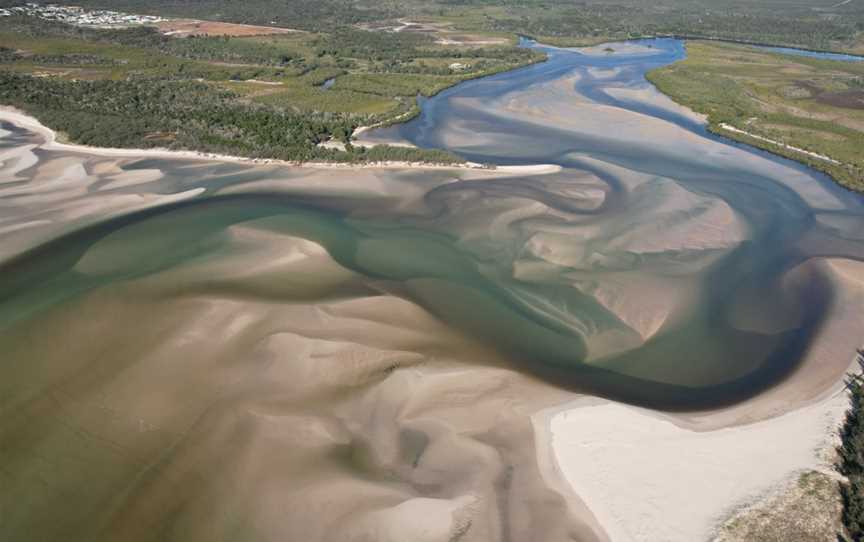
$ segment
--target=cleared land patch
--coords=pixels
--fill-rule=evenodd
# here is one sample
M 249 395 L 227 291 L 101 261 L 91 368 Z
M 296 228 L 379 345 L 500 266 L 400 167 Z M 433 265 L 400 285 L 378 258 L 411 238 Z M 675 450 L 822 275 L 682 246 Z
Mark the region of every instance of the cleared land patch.
M 400 20 L 360 24 L 358 28 L 371 31 L 425 35 L 433 38 L 438 45 L 459 46 L 472 46 L 507 45 L 513 42 L 513 35 L 479 31 L 466 31 L 456 29 L 454 21 L 437 20 Z
M 223 36 L 242 37 L 281 34 L 297 32 L 297 30 L 265 26 L 229 23 L 216 21 L 208 21 L 192 19 L 171 19 L 156 23 L 156 27 L 164 34 L 179 37 L 185 37 L 193 35 L 214 36 Z

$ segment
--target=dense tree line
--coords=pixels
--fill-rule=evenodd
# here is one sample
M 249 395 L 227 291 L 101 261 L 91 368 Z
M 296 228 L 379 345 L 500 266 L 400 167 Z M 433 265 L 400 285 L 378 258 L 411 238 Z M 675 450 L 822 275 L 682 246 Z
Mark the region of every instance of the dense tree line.
M 17 53 L 15 49 L 4 47 L 0 47 L 0 63 L 5 63 L 18 61 L 22 58 L 20 54 Z
M 847 386 L 851 404 L 841 430 L 841 444 L 838 448 L 839 461 L 837 466 L 840 473 L 846 477 L 846 481 L 840 484 L 840 488 L 843 505 L 842 522 L 845 529 L 844 537 L 851 541 L 864 540 L 864 382 L 859 374 L 847 377 Z M 864 372 L 864 350 L 859 350 L 856 361 Z
M 520 65 L 536 60 L 540 53 L 515 47 L 451 48 L 434 47 L 434 41 L 424 33 L 368 31 L 347 28 L 341 28 L 319 38 L 314 44 L 318 56 L 331 56 L 335 58 L 357 58 L 370 61 L 368 71 L 383 73 L 406 73 L 440 75 L 448 75 L 456 73 L 447 67 L 417 62 L 417 59 L 482 59 L 482 63 L 472 64 L 478 71 L 484 71 L 498 65 Z
M 658 34 L 693 35 L 779 44 L 826 48 L 837 42 L 848 42 L 859 32 L 864 32 L 864 8 L 857 1 L 815 10 L 811 3 L 800 0 L 762 0 L 758 2 L 735 0 L 666 0 L 659 2 L 636 0 L 412 0 L 385 3 L 373 0 L 218 0 L 81 0 L 74 3 L 87 7 L 117 9 L 137 13 L 147 13 L 289 27 L 331 34 L 335 30 L 354 25 L 428 14 L 447 17 L 468 12 L 473 15 L 471 28 L 510 32 L 535 36 L 583 38 L 599 36 L 621 38 Z M 22 3 L 14 0 L 0 0 L 0 6 Z
M 487 27 L 493 30 L 519 33 L 541 37 L 574 37 L 578 38 L 601 37 L 626 38 L 659 35 L 674 35 L 708 37 L 784 45 L 793 45 L 824 49 L 830 48 L 834 42 L 851 41 L 859 30 L 853 22 L 839 18 L 815 17 L 811 14 L 792 16 L 781 13 L 768 14 L 714 9 L 709 11 L 688 9 L 660 11 L 621 5 L 590 5 L 575 7 L 569 5 L 541 11 L 533 15 L 519 10 L 523 17 L 503 18 L 489 21 Z
M 80 66 L 85 65 L 114 65 L 119 63 L 115 60 L 99 55 L 75 53 L 67 54 L 39 54 L 26 57 L 26 60 L 35 64 L 66 65 L 75 65 Z
M 414 58 L 418 56 L 418 48 L 424 45 L 430 46 L 434 43 L 430 37 L 422 34 L 405 32 L 401 33 L 359 30 L 347 27 L 336 29 L 332 32 L 322 36 L 315 44 L 319 55 L 327 55 L 360 58 L 367 58 L 373 60 Z
M 656 3 L 636 0 L 435 0 L 429 8 L 444 16 L 455 7 L 486 13 L 482 26 L 489 29 L 546 37 L 571 38 L 609 37 L 622 38 L 661 34 L 688 35 L 822 48 L 829 48 L 837 42 L 850 42 L 858 32 L 864 31 L 864 6 L 859 2 L 838 3 L 832 7 L 815 8 L 812 3 L 801 0 L 761 0 L 757 2 L 738 0 L 662 0 Z M 495 12 L 486 9 L 493 6 L 499 9 Z
M 155 28 L 143 26 L 120 29 L 102 29 L 76 26 L 27 16 L 16 16 L 3 18 L 3 30 L 38 38 L 68 38 L 92 42 L 128 46 L 154 50 L 164 54 L 182 58 L 273 66 L 296 66 L 305 67 L 305 60 L 296 54 L 295 50 L 288 46 L 279 46 L 278 42 L 268 43 L 251 40 L 212 36 L 195 36 L 179 39 L 163 35 Z
M 64 132 L 75 142 L 92 146 L 141 148 L 158 147 L 186 149 L 251 157 L 303 161 L 320 160 L 362 161 L 383 159 L 455 163 L 462 161 L 452 154 L 416 149 L 384 148 L 373 150 L 353 149 L 349 153 L 320 148 L 317 144 L 333 137 L 347 140 L 359 122 L 358 117 L 323 113 L 293 113 L 287 109 L 247 102 L 230 92 L 217 89 L 210 85 L 193 81 L 127 80 L 72 81 L 55 78 L 38 78 L 0 71 L 0 103 L 13 105 L 29 112 L 51 128 Z
M 220 62 L 282 68 L 289 75 L 298 75 L 315 70 L 323 65 L 331 65 L 341 69 L 354 68 L 354 59 L 369 61 L 369 71 L 403 73 L 449 74 L 449 69 L 413 63 L 416 58 L 481 58 L 501 64 L 522 64 L 537 56 L 534 52 L 513 47 L 454 49 L 432 48 L 433 42 L 428 36 L 411 33 L 372 32 L 342 27 L 318 38 L 312 44 L 316 58 L 308 59 L 299 54 L 291 43 L 281 43 L 278 39 L 263 41 L 217 36 L 193 36 L 178 39 L 160 34 L 154 27 L 134 27 L 126 29 L 102 29 L 81 27 L 24 16 L 4 18 L 4 29 L 31 37 L 71 38 L 90 42 L 120 45 L 154 50 L 166 55 L 184 59 Z M 186 71 L 185 78 L 214 78 L 205 73 Z M 43 63 L 74 63 L 55 58 Z M 263 72 L 245 77 L 245 79 L 260 77 Z M 488 69 L 490 65 L 482 65 L 479 69 Z M 30 58 L 33 62 L 40 63 L 39 59 Z M 331 57 L 325 61 L 321 57 Z

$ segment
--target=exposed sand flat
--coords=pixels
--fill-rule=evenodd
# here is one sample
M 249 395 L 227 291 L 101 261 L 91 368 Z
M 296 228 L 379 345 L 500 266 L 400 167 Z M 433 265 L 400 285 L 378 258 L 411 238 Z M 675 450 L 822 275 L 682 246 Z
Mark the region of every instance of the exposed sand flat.
M 576 51 L 583 55 L 596 56 L 608 56 L 616 54 L 623 55 L 641 55 L 648 56 L 657 54 L 659 52 L 652 47 L 637 41 L 626 41 L 624 42 L 616 42 L 606 43 L 588 47 L 570 48 L 562 48 L 566 50 Z
M 32 151 L 36 145 L 21 147 L 15 147 L 0 153 L 0 166 L 2 166 L 4 171 L 4 177 L 0 182 L 7 183 L 16 181 L 16 174 L 31 167 L 37 163 L 38 159 Z
M 496 166 L 492 169 L 497 172 L 510 173 L 515 173 L 529 175 L 534 175 L 550 173 L 558 173 L 563 169 L 560 165 L 550 164 L 536 164 L 538 165 L 515 166 Z
M 585 401 L 574 404 L 551 417 L 552 444 L 559 469 L 605 528 L 611 540 L 624 542 L 661 540 L 686 542 L 709 539 L 715 528 L 734 507 L 754 499 L 805 470 L 831 468 L 822 453 L 835 445 L 837 428 L 848 405 L 846 395 L 837 393 L 823 401 L 763 422 L 704 432 L 698 432 L 678 427 L 672 418 L 661 417 L 654 413 L 614 403 Z
M 808 172 L 682 129 L 650 90 L 629 87 L 618 99 L 658 108 L 630 112 L 580 84 L 614 85 L 633 71 L 626 67 L 566 73 L 487 99 L 480 91 L 452 100 L 456 112 L 430 141 L 539 165 L 495 168 L 314 168 L 119 150 L 103 155 L 13 128 L 0 143 L 16 142 L 0 162 L 0 350 L 12 359 L 0 376 L 0 439 L 2 538 L 45 540 L 201 540 L 248 538 L 262 541 L 415 540 L 422 542 L 700 540 L 734 507 L 749 502 L 802 469 L 820 465 L 813 451 L 824 444 L 846 402 L 834 394 L 860 338 L 864 295 L 859 208 Z M 663 414 L 591 397 L 590 393 L 650 404 L 701 405 L 700 410 Z M 785 357 L 773 376 L 757 375 L 777 351 Z M 742 382 L 754 387 L 739 394 L 715 391 Z
M 7 258 L 26 248 L 76 227 L 122 213 L 186 200 L 201 195 L 206 189 L 199 187 L 160 193 L 154 183 L 148 190 L 142 186 L 164 179 L 163 172 L 156 169 L 138 170 L 124 170 L 117 159 L 100 162 L 87 155 L 73 154 L 40 160 L 33 151 L 44 146 L 25 145 L 5 150 L 0 162 L 0 261 Z
M 588 72 L 593 78 L 598 79 L 606 79 L 615 77 L 621 73 L 621 68 L 588 68 Z
M 566 278 L 574 288 L 589 295 L 638 333 L 641 341 L 630 343 L 615 340 L 618 349 L 635 348 L 656 334 L 669 317 L 689 303 L 698 292 L 699 285 L 684 278 L 687 274 L 707 267 L 749 238 L 746 223 L 724 202 L 689 192 L 672 180 L 639 174 L 580 155 L 583 162 L 620 179 L 632 187 L 629 210 L 625 215 L 611 214 L 582 220 L 570 226 L 557 223 L 553 226 L 539 225 L 532 228 L 532 234 L 524 246 L 525 258 L 517 261 L 518 276 L 524 279 L 553 273 L 560 266 L 567 268 Z M 608 271 L 599 277 L 590 271 L 600 264 Z M 610 350 L 603 349 L 588 359 L 609 355 Z M 663 258 L 670 254 L 680 255 L 666 263 Z
M 813 342 L 806 356 L 791 375 L 774 387 L 751 399 L 723 409 L 677 415 L 678 424 L 697 431 L 708 431 L 740 424 L 748 424 L 769 419 L 802 405 L 813 404 L 834 393 L 848 371 L 855 368 L 852 360 L 855 350 L 862 345 L 861 336 L 862 314 L 864 310 L 864 262 L 833 258 L 828 260 L 816 259 L 809 261 L 790 271 L 789 275 L 806 284 L 817 279 L 820 273 L 826 272 L 834 287 L 834 298 L 826 324 Z M 801 308 L 788 308 L 792 318 L 799 317 Z M 754 295 L 747 292 L 741 292 L 742 297 Z
M 538 454 L 547 449 L 551 460 L 546 468 L 562 474 L 598 519 L 613 541 L 676 541 L 707 540 L 731 511 L 761 498 L 806 471 L 832 472 L 833 449 L 848 400 L 839 383 L 850 366 L 842 357 L 859 344 L 860 315 L 864 309 L 864 263 L 845 260 L 831 260 L 823 264 L 837 273 L 839 300 L 830 323 L 801 368 L 785 382 L 761 396 L 731 408 L 703 413 L 664 415 L 651 411 L 587 397 L 534 416 L 536 425 L 548 424 L 551 434 L 549 445 L 538 445 Z
M 828 265 L 844 280 L 859 287 L 864 288 L 864 262 L 842 259 L 832 259 L 828 261 Z
M 642 86 L 637 88 L 629 87 L 609 87 L 604 90 L 607 94 L 615 98 L 640 103 L 650 103 L 656 107 L 660 107 L 667 111 L 690 119 L 698 123 L 707 124 L 707 115 L 695 112 L 675 102 L 670 98 L 660 92 L 652 85 L 650 86 Z
M 212 540 L 243 529 L 259 540 L 373 540 L 478 541 L 535 536 L 599 540 L 599 529 L 583 507 L 572 506 L 544 484 L 537 470 L 528 413 L 559 402 L 564 393 L 514 371 L 495 353 L 453 331 L 416 304 L 384 292 L 389 288 L 340 266 L 320 244 L 290 235 L 294 218 L 247 220 L 211 234 L 194 213 L 152 218 L 97 238 L 69 264 L 68 280 L 95 281 L 103 286 L 50 307 L 36 317 L 2 304 L 0 340 L 21 364 L 4 378 L 0 418 L 3 462 L 16 474 L 10 481 L 18 504 L 2 499 L 0 506 L 12 511 L 3 533 L 14 536 L 141 539 L 153 529 L 182 533 L 183 540 Z M 192 170 L 200 182 L 175 182 L 187 162 L 135 169 L 131 158 L 50 151 L 44 148 L 24 179 L 0 191 L 4 211 L 4 249 L 9 256 L 78 227 L 157 205 L 196 198 L 224 175 L 243 176 L 219 163 Z M 316 194 L 325 200 L 369 201 L 368 212 L 380 206 L 421 213 L 423 196 L 433 187 L 469 181 L 493 182 L 558 168 L 410 171 L 364 169 L 354 173 L 356 185 L 346 190 L 343 172 L 335 169 L 286 169 L 257 167 L 224 194 Z M 55 507 L 55 495 L 73 493 L 77 497 L 65 507 Z M 50 342 L 28 340 L 37 331 L 55 336 Z M 54 522 L 38 522 L 34 510 L 48 511 Z M 178 480 L 203 477 L 208 482 L 178 485 Z M 78 458 L 74 469 L 61 468 L 68 456 Z M 37 422 L 20 424 L 22 412 Z M 33 476 L 44 476 L 48 484 L 35 484 Z
M 739 169 L 774 176 L 778 165 L 753 154 L 737 152 L 722 143 L 708 140 L 701 134 L 681 129 L 676 123 L 658 117 L 592 101 L 574 91 L 573 85 L 586 76 L 577 72 L 549 82 L 540 83 L 494 99 L 456 98 L 452 100 L 468 111 L 477 110 L 505 121 L 514 119 L 537 127 L 554 126 L 584 140 L 603 143 L 610 147 L 625 146 L 633 152 L 661 160 L 667 151 L 674 150 L 676 162 L 684 157 L 692 157 L 694 164 L 717 166 L 721 164 L 733 180 Z M 516 156 L 536 154 L 538 149 L 504 132 L 493 135 L 476 132 L 476 125 L 471 123 L 466 115 L 464 120 L 450 120 L 442 139 L 450 148 L 471 150 L 491 145 L 499 145 L 512 149 Z M 603 92 L 671 112 L 701 124 L 705 120 L 672 102 L 645 81 L 642 86 L 620 89 L 616 84 L 603 88 Z M 785 181 L 816 208 L 842 208 L 843 204 L 832 194 L 813 182 L 809 176 L 790 168 Z M 655 145 L 660 140 L 664 145 Z
M 65 509 L 52 512 L 55 522 L 32 524 L 25 509 L 14 506 L 9 529 L 41 536 L 114 537 L 136 541 L 152 529 L 172 529 L 186 540 L 210 540 L 236 532 L 237 513 L 257 540 L 372 540 L 479 541 L 525 537 L 596 539 L 585 510 L 569 509 L 557 494 L 544 487 L 536 471 L 530 427 L 524 413 L 554 402 L 559 393 L 499 365 L 498 356 L 452 332 L 413 303 L 368 291 L 365 297 L 320 301 L 327 291 L 353 286 L 360 297 L 362 279 L 332 263 L 319 246 L 268 231 L 263 223 L 235 230 L 231 242 L 236 248 L 217 260 L 191 264 L 82 298 L 41 318 L 40 326 L 64 345 L 63 351 L 29 342 L 15 342 L 16 359 L 34 361 L 12 375 L 0 417 L 0 433 L 12 447 L 4 450 L 4 463 L 17 474 L 8 486 L 38 510 L 50 505 L 52 495 L 87 486 Z M 119 257 L 106 239 L 77 264 L 76 271 L 90 276 L 112 272 L 111 266 L 133 265 L 149 252 L 131 238 L 114 240 L 143 254 Z M 53 472 L 46 485 L 30 484 L 30 469 Z M 98 356 L 105 344 L 123 344 L 123 355 Z M 52 470 L 68 456 L 82 458 L 75 469 Z M 12 414 L 30 412 L 39 423 L 20 424 Z M 54 403 L 62 407 L 49 417 L 37 414 Z M 74 524 L 81 513 L 89 518 L 87 525 Z M 114 506 L 106 509 L 102 502 L 116 497 Z M 171 295 L 182 284 L 184 297 Z M 506 502 L 519 503 L 517 513 Z

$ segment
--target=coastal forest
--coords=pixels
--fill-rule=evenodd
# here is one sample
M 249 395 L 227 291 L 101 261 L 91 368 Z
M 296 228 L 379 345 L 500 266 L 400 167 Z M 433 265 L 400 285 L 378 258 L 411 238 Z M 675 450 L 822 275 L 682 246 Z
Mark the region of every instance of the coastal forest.
M 658 2 L 642 0 L 435 0 L 428 2 L 417 0 L 396 1 L 352 0 L 250 0 L 240 3 L 227 0 L 193 0 L 181 2 L 170 0 L 81 0 L 75 4 L 93 8 L 107 8 L 174 16 L 291 27 L 309 31 L 330 32 L 336 28 L 411 17 L 433 17 L 440 22 L 452 22 L 465 31 L 520 33 L 549 42 L 553 40 L 575 43 L 590 39 L 620 39 L 659 34 L 721 38 L 824 49 L 853 49 L 864 52 L 864 6 L 859 2 L 784 0 L 767 0 L 756 2 L 740 0 L 662 0 Z
M 418 113 L 417 95 L 431 96 L 459 82 L 541 61 L 542 53 L 518 47 L 518 36 L 525 35 L 556 45 L 582 45 L 643 36 L 672 35 L 715 38 L 854 52 L 864 50 L 864 10 L 854 4 L 815 6 L 795 0 L 760 2 L 673 0 L 655 4 L 638 0 L 567 2 L 560 0 L 454 0 L 420 1 L 250 0 L 241 4 L 224 0 L 175 1 L 84 0 L 74 3 L 86 9 L 111 9 L 132 13 L 257 25 L 251 33 L 207 28 L 179 34 L 171 27 L 145 25 L 105 28 L 46 20 L 29 12 L 3 17 L 0 29 L 0 101 L 32 113 L 76 143 L 181 149 L 290 160 L 367 161 L 379 159 L 455 163 L 462 159 L 447 152 L 383 146 L 369 149 L 351 144 L 351 135 L 357 128 L 405 121 Z M 705 81 L 717 99 L 738 100 L 710 81 L 726 76 L 692 70 L 655 77 L 666 93 L 699 111 L 699 105 L 677 97 L 696 81 Z M 855 159 L 843 161 L 853 168 L 821 168 L 857 189 L 861 165 Z M 0 0 L 0 8 L 20 6 L 23 2 Z M 860 141 L 849 132 L 846 147 L 853 148 Z
M 545 54 L 519 45 L 529 38 L 560 47 L 578 47 L 646 37 L 673 36 L 686 40 L 687 58 L 647 73 L 646 79 L 668 98 L 700 115 L 712 133 L 780 156 L 814 167 L 849 190 L 864 193 L 864 63 L 785 55 L 764 45 L 864 55 L 864 2 L 781 0 L 428 0 L 74 0 L 86 10 L 108 9 L 163 18 L 157 23 L 100 25 L 53 19 L 19 1 L 0 0 L 0 16 L 0 104 L 24 111 L 57 132 L 61 141 L 99 147 L 170 149 L 288 162 L 465 164 L 464 158 L 447 150 L 390 145 L 362 145 L 355 137 L 359 130 L 405 122 L 420 114 L 419 103 L 459 83 L 544 62 Z M 852 404 L 841 429 L 836 468 L 844 480 L 830 479 L 829 493 L 843 501 L 843 532 L 837 540 L 864 540 L 864 376 L 854 374 L 846 381 Z M 383 237 L 399 261 L 409 245 L 423 265 L 438 253 L 421 254 L 426 237 L 391 239 L 389 229 Z M 493 223 L 501 210 L 486 204 L 490 217 L 476 216 L 473 202 L 494 200 L 479 189 L 465 194 L 466 223 Z M 847 234 L 857 215 L 831 211 L 831 218 L 818 226 Z M 699 191 L 657 175 L 664 183 L 648 184 L 702 202 Z M 742 232 L 742 258 L 776 238 Z M 625 233 L 656 226 L 665 235 L 664 215 L 624 223 Z M 563 276 L 584 263 L 586 269 L 615 263 L 612 256 L 596 259 L 588 249 L 586 262 L 561 264 Z M 783 245 L 783 258 L 816 258 L 798 247 L 821 238 L 813 234 L 797 245 Z M 612 254 L 623 261 L 656 255 L 636 250 L 630 239 Z M 808 205 L 794 215 L 795 228 L 819 220 Z M 698 209 L 659 213 L 700 216 L 716 208 L 705 199 Z M 621 54 L 618 43 L 596 47 L 598 56 Z M 765 212 L 778 239 L 786 243 L 784 226 Z M 630 90 L 653 92 L 640 73 Z M 537 199 L 538 222 L 548 220 L 547 204 Z M 614 116 L 607 141 L 623 137 Z M 730 220 L 716 227 L 705 221 L 725 239 Z M 695 151 L 686 155 L 686 168 L 701 159 Z M 575 239 L 575 229 L 561 235 L 563 246 Z M 752 185 L 753 194 L 764 190 L 761 176 Z M 522 193 L 503 191 L 504 198 L 525 199 Z M 742 173 L 732 168 L 728 171 L 729 185 Z M 579 218 L 606 211 L 579 209 Z M 583 143 L 575 141 L 558 153 L 571 152 Z M 716 209 L 726 214 L 725 200 L 718 197 Z M 750 275 L 752 267 L 745 260 L 741 277 Z M 620 223 L 617 215 L 597 229 Z M 427 246 L 438 248 L 438 231 Z M 542 123 L 535 134 L 555 128 Z M 563 302 L 555 289 L 551 303 Z M 816 173 L 803 184 L 823 179 Z M 858 355 L 864 373 L 864 352 Z M 518 216 L 522 224 L 535 219 Z
M 351 162 L 386 161 L 457 163 L 463 159 L 445 151 L 383 146 L 368 148 L 351 145 L 350 136 L 357 127 L 408 119 L 417 113 L 416 96 L 434 94 L 464 79 L 483 76 L 538 61 L 543 55 L 515 47 L 515 40 L 502 40 L 492 47 L 437 48 L 432 38 L 413 34 L 380 33 L 345 27 L 326 34 L 307 32 L 240 37 L 201 34 L 176 39 L 146 25 L 112 29 L 78 26 L 27 15 L 4 16 L 0 37 L 0 103 L 25 110 L 76 143 L 100 146 L 183 149 L 260 158 L 300 161 L 318 160 Z M 328 141 L 340 142 L 341 146 L 321 146 Z
M 864 377 L 864 349 L 857 352 L 857 360 L 861 373 L 849 375 L 846 381 L 846 385 L 851 401 L 851 407 L 848 411 L 840 433 L 841 443 L 837 450 L 839 458 L 836 469 L 847 479 L 840 486 L 843 508 L 842 521 L 846 532 L 837 538 L 856 541 L 864 539 Z

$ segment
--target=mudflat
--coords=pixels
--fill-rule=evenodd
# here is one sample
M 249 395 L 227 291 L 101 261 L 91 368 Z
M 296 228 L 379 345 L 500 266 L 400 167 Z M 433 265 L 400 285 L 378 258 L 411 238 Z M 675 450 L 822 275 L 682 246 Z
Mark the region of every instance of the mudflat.
M 8 354 L 0 380 L 0 457 L 4 481 L 2 534 L 14 540 L 200 540 L 246 537 L 262 540 L 605 540 L 623 533 L 635 540 L 650 540 L 650 533 L 706 533 L 736 499 L 746 499 L 820 461 L 809 445 L 828 438 L 838 409 L 831 400 L 859 342 L 864 304 L 864 202 L 809 168 L 708 135 L 703 120 L 652 90 L 643 73 L 685 54 L 678 41 L 657 40 L 614 47 L 615 55 L 550 49 L 550 62 L 458 86 L 424 103 L 422 116 L 404 126 L 362 134 L 369 142 L 383 138 L 451 149 L 500 170 L 395 167 L 348 170 L 209 160 L 196 156 L 113 156 L 46 145 L 46 136 L 5 122 L 0 143 L 0 349 Z M 615 463 L 622 455 L 586 453 L 583 437 L 624 443 L 643 424 L 663 435 L 644 456 L 638 496 L 662 492 L 674 506 L 682 485 L 669 482 L 669 440 L 717 443 L 691 459 L 729 477 L 743 458 L 730 453 L 722 432 L 735 430 L 751 457 L 763 457 L 783 424 L 812 429 L 824 420 L 824 432 L 788 436 L 799 454 L 739 493 L 725 493 L 719 483 L 693 498 L 701 518 L 677 530 L 674 514 L 645 519 L 615 512 L 621 501 L 598 490 L 589 466 L 603 467 L 610 488 L 633 474 Z

